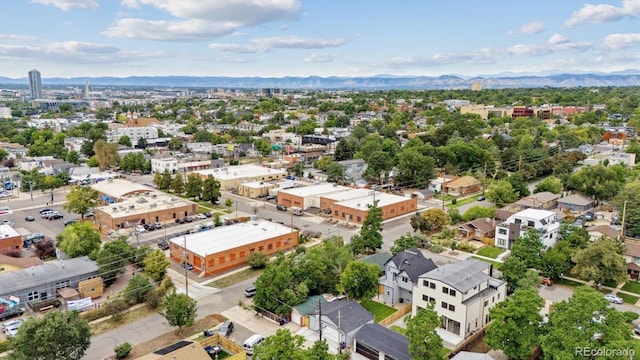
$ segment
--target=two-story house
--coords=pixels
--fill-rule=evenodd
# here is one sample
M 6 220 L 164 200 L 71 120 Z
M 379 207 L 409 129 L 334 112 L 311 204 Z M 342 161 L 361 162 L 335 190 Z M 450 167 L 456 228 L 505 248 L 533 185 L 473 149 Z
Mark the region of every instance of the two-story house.
M 489 310 L 497 304 L 505 300 L 507 290 L 505 281 L 492 277 L 492 265 L 488 263 L 474 259 L 468 259 L 461 262 L 443 265 L 420 276 L 413 292 L 412 315 L 416 315 L 419 310 L 427 308 L 429 302 L 433 302 L 435 312 L 442 318 L 441 329 L 460 337 L 465 338 L 489 322 Z
M 523 210 L 508 217 L 505 222 L 496 225 L 495 238 L 495 246 L 501 248 L 509 250 L 521 234 L 531 229 L 535 229 L 540 235 L 541 240 L 546 248 L 554 246 L 557 240 L 560 224 L 555 213 L 551 211 L 530 208 Z
M 418 276 L 437 268 L 437 266 L 432 259 L 427 259 L 418 248 L 414 247 L 413 248 L 403 251 L 395 255 L 384 264 L 385 274 L 379 280 L 379 284 L 383 293 L 383 299 L 385 303 L 393 304 L 400 303 L 408 303 L 412 302 L 414 286 L 418 280 Z
M 638 279 L 640 274 L 640 244 L 638 244 L 633 241 L 625 241 L 625 250 L 624 257 L 627 264 L 627 271 L 629 275 L 633 279 Z

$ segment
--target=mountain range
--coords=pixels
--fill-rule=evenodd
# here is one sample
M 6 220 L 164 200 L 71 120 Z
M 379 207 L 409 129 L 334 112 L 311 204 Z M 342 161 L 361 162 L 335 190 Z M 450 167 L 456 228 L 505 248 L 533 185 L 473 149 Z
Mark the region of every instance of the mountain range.
M 481 83 L 483 89 L 551 87 L 558 88 L 624 86 L 640 86 L 640 71 L 631 69 L 622 72 L 606 74 L 571 74 L 515 76 L 511 74 L 489 76 L 467 77 L 452 75 L 445 75 L 436 77 L 422 76 L 406 76 L 378 75 L 367 77 L 322 77 L 318 76 L 300 77 L 230 77 L 158 76 L 104 77 L 42 78 L 43 86 L 83 86 L 87 83 L 94 87 L 98 86 L 137 87 L 198 88 L 232 88 L 239 89 L 278 88 L 304 90 L 380 90 L 403 89 L 411 90 L 428 89 L 469 89 L 473 83 Z M 13 87 L 29 87 L 27 78 L 10 78 L 0 76 L 0 86 L 5 85 Z

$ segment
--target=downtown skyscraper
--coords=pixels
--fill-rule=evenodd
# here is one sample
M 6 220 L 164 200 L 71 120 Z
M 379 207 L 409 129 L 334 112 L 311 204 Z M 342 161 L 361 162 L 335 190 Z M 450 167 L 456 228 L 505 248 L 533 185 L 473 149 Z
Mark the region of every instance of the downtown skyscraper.
M 39 71 L 35 69 L 33 69 L 28 72 L 30 88 L 31 92 L 32 99 L 42 99 L 42 90 L 41 75 Z

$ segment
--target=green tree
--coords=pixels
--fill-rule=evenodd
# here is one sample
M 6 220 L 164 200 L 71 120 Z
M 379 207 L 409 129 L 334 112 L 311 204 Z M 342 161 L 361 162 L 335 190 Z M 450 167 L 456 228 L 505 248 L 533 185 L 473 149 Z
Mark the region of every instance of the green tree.
M 394 245 L 391 247 L 390 251 L 393 256 L 405 250 L 418 246 L 415 237 L 411 233 L 407 233 L 394 241 Z
M 616 197 L 612 200 L 612 205 L 618 210 L 619 214 L 624 212 L 625 216 L 625 236 L 629 236 L 636 237 L 640 236 L 640 181 L 636 180 L 626 184 Z
M 99 192 L 89 187 L 76 186 L 69 191 L 66 197 L 66 201 L 63 206 L 64 209 L 69 212 L 81 215 L 81 218 L 84 219 L 84 215 L 88 213 L 92 209 L 97 206 L 99 199 Z
M 609 200 L 615 197 L 626 180 L 626 176 L 619 176 L 626 171 L 617 166 L 607 167 L 601 164 L 593 166 L 587 166 L 582 168 L 570 176 L 567 181 L 566 186 L 567 190 L 576 190 L 585 195 L 594 197 L 597 201 L 604 200 Z
M 139 152 L 135 153 L 128 153 L 121 158 L 120 163 L 120 167 L 122 171 L 127 172 L 144 172 L 145 168 L 146 161 L 143 154 Z
M 341 164 L 336 162 L 331 162 L 328 166 L 325 172 L 326 172 L 327 177 L 327 181 L 332 182 L 338 182 L 343 181 L 344 177 L 344 168 Z
M 169 266 L 170 266 L 170 262 L 165 255 L 163 251 L 159 249 L 155 249 L 148 254 L 143 260 L 145 272 L 147 274 L 155 281 L 160 281 L 165 275 Z
M 571 272 L 576 276 L 587 281 L 593 281 L 597 284 L 602 284 L 606 282 L 613 281 L 617 283 L 623 282 L 627 277 L 626 263 L 623 255 L 625 251 L 625 246 L 622 242 L 608 238 L 602 237 L 595 242 L 588 244 L 586 248 L 578 251 L 573 255 L 572 259 L 575 264 Z
M 512 185 L 509 181 L 505 180 L 501 180 L 490 186 L 489 187 L 486 192 L 486 198 L 497 206 L 500 207 L 515 202 L 518 198 L 518 193 L 514 189 Z
M 105 143 L 105 141 L 99 138 L 93 145 L 93 153 L 95 154 L 99 169 L 103 171 L 109 167 L 114 166 L 118 163 L 118 159 L 117 144 L 111 143 Z
M 142 137 L 139 137 L 137 141 L 136 148 L 142 149 L 146 149 L 146 148 L 148 145 L 148 143 L 146 139 Z
M 506 180 L 511 184 L 514 191 L 517 194 L 517 198 L 527 197 L 531 193 L 528 189 L 528 185 L 523 176 L 521 172 L 516 172 L 508 176 Z
M 228 210 L 230 210 L 232 206 L 234 203 L 234 202 L 231 198 L 227 198 L 225 201 L 225 206 L 226 206 Z
M 172 181 L 171 174 L 168 169 L 165 169 L 161 174 L 157 172 L 155 174 L 159 174 L 157 180 L 154 176 L 154 182 L 157 187 L 162 191 L 168 191 L 172 185 Z
M 217 202 L 221 195 L 220 190 L 220 182 L 211 175 L 207 175 L 209 176 L 203 181 L 202 192 L 202 201 L 210 201 L 213 205 Z
M 493 349 L 497 349 L 502 350 L 509 359 L 520 360 L 528 360 L 533 352 L 534 348 L 540 343 L 540 337 L 542 333 L 542 328 L 538 325 L 542 320 L 540 311 L 544 305 L 544 301 L 534 289 L 525 289 L 517 291 L 504 301 L 499 303 L 489 311 L 492 321 L 489 325 L 486 331 L 485 342 Z
M 19 360 L 77 360 L 83 357 L 90 344 L 91 330 L 88 322 L 80 318 L 77 311 L 64 312 L 60 311 L 49 311 L 42 317 L 29 317 L 22 325 L 16 336 L 11 340 L 10 345 L 11 352 L 9 358 Z
M 632 334 L 624 320 L 622 313 L 611 307 L 602 294 L 587 286 L 581 286 L 576 288 L 572 296 L 567 300 L 555 303 L 543 336 L 541 343 L 544 359 L 574 359 L 580 356 L 576 351 L 587 348 L 594 349 L 633 349 Z M 628 355 L 623 357 L 609 357 L 613 359 L 628 359 Z
M 80 157 L 78 152 L 74 150 L 72 150 L 68 152 L 66 157 L 65 160 L 70 163 L 75 164 L 79 164 L 80 160 Z
M 433 158 L 422 154 L 416 150 L 410 148 L 404 150 L 397 154 L 396 171 L 394 178 L 395 183 L 400 186 L 405 186 L 420 187 L 428 185 L 431 180 L 435 178 L 435 163 Z
M 431 208 L 422 213 L 422 217 L 425 219 L 425 223 L 426 229 L 424 230 L 430 231 L 439 230 L 448 223 L 448 214 L 441 209 L 437 208 Z
M 265 270 L 256 281 L 256 294 L 253 299 L 254 306 L 260 309 L 265 309 L 280 315 L 286 314 L 290 312 L 292 307 L 302 302 L 307 298 L 309 291 L 304 279 L 297 279 L 294 275 L 294 266 L 291 260 L 284 257 L 284 255 L 279 255 L 276 260 L 268 264 Z
M 247 261 L 247 265 L 248 265 L 252 268 L 256 269 L 263 268 L 268 264 L 269 258 L 265 253 L 257 251 L 258 252 L 253 252 L 248 256 Z
M 73 258 L 81 256 L 86 256 L 99 249 L 101 245 L 100 233 L 94 228 L 92 223 L 82 221 L 65 227 L 61 233 L 56 236 L 57 246 L 63 250 L 69 257 Z
M 300 178 L 303 177 L 304 173 L 304 165 L 302 162 L 298 161 L 295 165 L 294 168 L 294 172 L 295 176 Z
M 569 274 L 572 266 L 570 261 L 572 253 L 567 241 L 562 240 L 557 242 L 555 246 L 546 250 L 542 255 L 542 266 L 541 271 L 546 275 L 556 280 L 565 274 Z
M 120 236 L 117 240 L 105 243 L 103 247 L 99 251 L 96 259 L 99 269 L 99 273 L 107 287 L 114 283 L 118 276 L 124 273 L 128 264 L 132 262 L 133 252 L 133 248 L 128 244 L 126 236 Z
M 541 240 L 540 235 L 536 230 L 531 229 L 518 237 L 511 249 L 511 256 L 523 260 L 527 268 L 540 269 L 541 265 L 541 258 L 544 247 Z
M 149 292 L 153 290 L 153 287 L 150 282 L 148 277 L 142 274 L 135 274 L 129 281 L 123 295 L 125 300 L 131 304 L 140 303 L 145 301 L 145 299 Z
M 190 198 L 198 198 L 202 196 L 203 186 L 203 181 L 198 174 L 193 173 L 189 174 L 187 182 L 185 186 L 186 196 Z
M 178 326 L 178 333 L 182 333 L 182 328 L 186 326 L 192 326 L 195 322 L 197 307 L 197 302 L 185 294 L 180 294 L 173 292 L 165 296 L 164 303 L 164 309 L 160 313 L 168 322 L 172 326 Z
M 462 217 L 462 221 L 470 221 L 481 218 L 485 218 L 494 219 L 495 217 L 496 209 L 482 206 L 476 205 L 467 210 Z M 452 214 L 449 214 L 450 219 Z
M 183 178 L 181 174 L 176 174 L 173 178 L 171 184 L 172 191 L 176 194 L 180 195 L 184 192 L 185 188 L 185 186 Z
M 179 138 L 175 137 L 171 139 L 168 144 L 169 149 L 173 151 L 181 150 L 183 146 L 183 141 Z
M 131 140 L 128 136 L 124 135 L 118 139 L 118 144 L 121 145 L 129 147 L 131 147 L 133 146 Z
M 533 192 L 535 193 L 544 192 L 550 192 L 555 194 L 559 194 L 563 189 L 563 185 L 562 180 L 554 176 L 547 176 L 544 180 L 537 184 Z
M 375 252 L 376 250 L 381 248 L 383 242 L 381 233 L 383 229 L 382 226 L 382 209 L 378 205 L 378 201 L 375 201 L 372 205 L 368 205 L 368 212 L 359 234 L 352 237 L 350 246 L 354 254 L 359 254 L 367 252 Z
M 340 282 L 338 286 L 338 290 L 346 295 L 348 299 L 360 301 L 369 299 L 375 295 L 377 291 L 379 267 L 375 264 L 370 264 L 360 261 L 350 261 L 347 265 L 340 277 Z
M 294 335 L 287 329 L 278 329 L 274 335 L 266 337 L 264 341 L 255 347 L 254 352 L 252 357 L 257 360 L 285 359 L 294 360 L 307 360 L 306 353 L 303 347 L 305 340 L 304 336 L 300 335 Z
M 404 320 L 407 329 L 406 334 L 409 340 L 409 354 L 415 359 L 445 360 L 443 341 L 435 330 L 440 326 L 441 320 L 437 313 L 434 310 L 434 302 L 429 302 L 428 307 L 424 309 L 419 308 L 415 316 L 407 316 Z
M 350 137 L 346 137 L 341 139 L 336 146 L 334 157 L 336 161 L 348 160 L 353 159 L 357 149 L 357 140 Z

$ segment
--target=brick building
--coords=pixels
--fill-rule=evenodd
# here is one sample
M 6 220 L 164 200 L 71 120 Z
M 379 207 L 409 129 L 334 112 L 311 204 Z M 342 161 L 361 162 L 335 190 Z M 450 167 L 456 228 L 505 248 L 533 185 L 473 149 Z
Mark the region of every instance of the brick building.
M 333 203 L 331 206 L 332 210 L 331 218 L 351 223 L 362 224 L 367 216 L 369 210 L 369 206 L 374 204 L 374 200 L 378 202 L 378 207 L 382 208 L 382 218 L 384 220 L 411 213 L 414 213 L 417 209 L 417 198 L 404 197 L 385 193 L 376 192 L 370 195 Z
M 9 225 L 0 225 L 0 254 L 5 254 L 12 251 L 23 251 L 23 243 L 22 236 Z
M 245 165 L 231 166 L 218 169 L 200 170 L 195 171 L 203 180 L 207 178 L 208 175 L 212 175 L 216 179 L 221 183 L 220 191 L 228 191 L 237 190 L 240 184 L 248 182 L 261 181 L 269 181 L 283 179 L 287 176 L 287 172 L 282 170 L 272 169 L 256 165 L 249 164 Z
M 298 207 L 305 209 L 312 207 L 320 207 L 320 197 L 327 194 L 348 191 L 350 188 L 331 183 L 323 183 L 302 187 L 298 187 L 280 190 L 278 192 L 277 198 L 278 204 L 288 207 Z
M 272 255 L 279 251 L 284 251 L 292 249 L 299 244 L 298 231 L 286 226 L 260 219 L 255 218 L 248 222 L 231 225 L 170 239 L 170 255 L 171 259 L 180 263 L 184 261 L 193 265 L 195 272 L 202 273 L 206 276 L 214 275 L 230 269 L 245 265 L 250 254 L 257 251 L 268 255 Z

